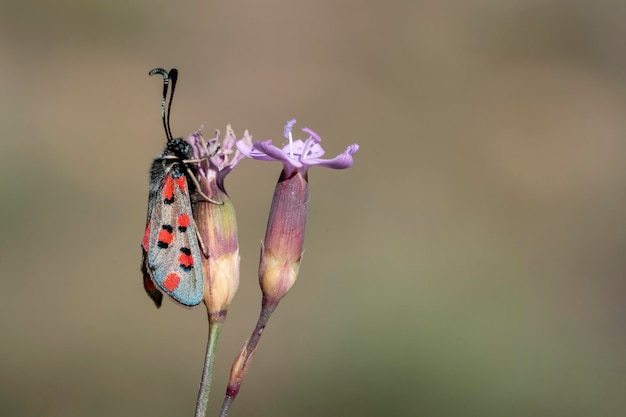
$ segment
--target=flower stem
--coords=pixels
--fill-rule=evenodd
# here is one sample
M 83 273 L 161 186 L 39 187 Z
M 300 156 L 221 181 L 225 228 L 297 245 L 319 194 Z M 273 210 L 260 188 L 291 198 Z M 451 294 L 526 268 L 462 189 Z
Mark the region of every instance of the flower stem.
M 235 360 L 231 369 L 231 373 L 229 382 L 220 412 L 219 417 L 226 417 L 232 404 L 238 393 L 242 382 L 248 370 L 251 363 L 259 341 L 264 330 L 272 314 L 279 303 L 270 303 L 264 298 L 263 305 L 256 325 L 250 337 L 245 343 L 239 355 Z
M 196 408 L 195 417 L 205 417 L 207 412 L 210 389 L 213 373 L 213 368 L 215 357 L 217 344 L 223 321 L 224 320 L 213 320 L 209 319 L 209 328 L 205 361 L 198 396 Z

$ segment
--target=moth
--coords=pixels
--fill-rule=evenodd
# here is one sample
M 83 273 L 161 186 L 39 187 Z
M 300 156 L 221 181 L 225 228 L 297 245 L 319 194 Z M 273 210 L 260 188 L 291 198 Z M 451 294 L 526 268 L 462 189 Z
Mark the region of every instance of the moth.
M 172 69 L 168 72 L 160 67 L 149 71 L 149 75 L 161 74 L 164 78 L 162 101 L 162 119 L 167 141 L 163 153 L 153 160 L 150 170 L 149 194 L 146 226 L 142 244 L 142 268 L 144 288 L 157 307 L 160 307 L 164 293 L 183 306 L 195 306 L 203 300 L 204 291 L 202 261 L 202 256 L 206 252 L 194 221 L 192 207 L 192 195 L 202 194 L 191 165 L 194 161 L 191 145 L 182 138 L 174 138 L 171 133 L 170 122 L 171 107 L 178 74 L 177 69 Z M 166 99 L 170 82 L 171 90 L 166 116 Z

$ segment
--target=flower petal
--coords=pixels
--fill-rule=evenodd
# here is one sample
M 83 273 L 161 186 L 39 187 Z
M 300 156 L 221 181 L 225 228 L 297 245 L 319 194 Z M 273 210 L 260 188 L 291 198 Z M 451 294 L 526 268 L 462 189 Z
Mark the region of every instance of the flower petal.
M 259 157 L 251 156 L 255 159 L 266 160 L 274 160 L 282 162 L 285 166 L 285 167 L 289 166 L 296 169 L 302 167 L 302 164 L 297 160 L 290 156 L 284 149 L 280 149 L 272 145 L 272 140 L 268 140 L 261 142 L 255 142 L 253 148 L 263 155 L 263 157 Z
M 353 164 L 353 159 L 352 155 L 357 152 L 359 148 L 359 144 L 353 144 L 348 146 L 344 152 L 336 157 L 331 159 L 325 159 L 313 158 L 304 162 L 308 166 L 314 166 L 312 165 L 322 166 L 335 169 L 345 169 L 351 167 Z
M 296 121 L 292 119 L 285 124 L 284 133 L 285 137 L 289 140 L 288 144 L 280 148 L 272 144 L 272 140 L 268 140 L 251 144 L 249 140 L 237 140 L 236 145 L 240 152 L 246 156 L 256 160 L 273 161 L 277 161 L 282 162 L 287 173 L 296 169 L 303 173 L 307 171 L 309 167 L 317 165 L 337 169 L 342 169 L 349 168 L 353 163 L 352 155 L 360 149 L 357 144 L 350 145 L 343 153 L 332 159 L 321 159 L 325 152 L 319 143 L 321 142 L 321 137 L 315 132 L 307 127 L 301 130 L 310 136 L 304 141 L 300 139 L 293 140 L 292 135 L 292 129 Z

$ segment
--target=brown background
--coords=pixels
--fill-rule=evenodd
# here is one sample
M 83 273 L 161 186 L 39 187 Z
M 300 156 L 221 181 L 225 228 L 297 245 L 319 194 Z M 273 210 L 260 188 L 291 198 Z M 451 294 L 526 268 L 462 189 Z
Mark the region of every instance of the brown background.
M 281 139 L 284 122 L 293 117 L 321 134 L 329 157 L 356 141 L 361 145 L 354 168 L 341 172 L 315 168 L 310 173 L 312 195 L 305 256 L 298 282 L 274 315 L 231 415 L 236 416 L 617 416 L 626 413 L 625 251 L 626 247 L 626 25 L 626 7 L 615 1 L 230 1 L 4 1 L 0 6 L 0 147 L 1 192 L 0 413 L 7 416 L 192 416 L 204 349 L 206 322 L 203 309 L 185 310 L 168 302 L 157 312 L 141 288 L 139 247 L 145 219 L 148 166 L 164 144 L 159 109 L 161 81 L 146 75 L 153 66 L 178 67 L 181 72 L 172 121 L 174 133 L 183 136 L 206 122 L 205 134 L 231 123 L 238 134 L 249 128 L 255 139 Z M 211 415 L 216 415 L 232 359 L 254 324 L 260 299 L 256 276 L 258 250 L 279 165 L 246 160 L 227 178 L 227 188 L 238 210 L 243 278 L 219 345 Z

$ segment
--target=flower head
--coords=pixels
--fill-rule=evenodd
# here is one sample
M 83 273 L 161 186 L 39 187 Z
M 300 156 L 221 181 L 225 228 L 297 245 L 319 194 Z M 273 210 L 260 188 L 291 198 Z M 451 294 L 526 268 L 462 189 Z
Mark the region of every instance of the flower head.
M 283 165 L 283 169 L 275 189 L 264 241 L 262 245 L 259 272 L 259 278 L 263 296 L 263 305 L 275 307 L 296 281 L 303 251 L 307 211 L 309 200 L 308 168 L 316 165 L 339 169 L 349 168 L 353 163 L 352 155 L 360 148 L 357 144 L 349 145 L 343 153 L 332 159 L 321 159 L 325 152 L 320 145 L 321 137 L 309 128 L 301 129 L 310 136 L 305 140 L 293 140 L 292 129 L 296 121 L 294 119 L 287 122 L 284 131 L 288 144 L 281 148 L 274 146 L 271 140 L 252 143 L 248 140 L 239 140 L 236 144 L 240 152 L 253 159 L 269 161 L 280 161 Z
M 226 135 L 220 144 L 220 130 L 215 130 L 215 137 L 206 141 L 202 136 L 200 132 L 203 126 L 195 132 L 190 135 L 186 140 L 192 146 L 194 157 L 202 160 L 195 165 L 200 176 L 215 178 L 218 183 L 223 187 L 223 181 L 225 176 L 232 171 L 239 162 L 243 159 L 244 155 L 235 146 L 237 139 L 232 128 L 229 124 L 226 129 Z M 246 129 L 244 133 L 243 141 L 250 141 L 251 137 Z
M 288 121 L 284 129 L 284 135 L 289 143 L 281 148 L 274 146 L 271 139 L 261 142 L 257 141 L 253 145 L 250 141 L 242 140 L 237 141 L 236 146 L 245 156 L 258 160 L 273 161 L 278 161 L 283 163 L 285 170 L 285 174 L 289 175 L 292 171 L 297 170 L 304 175 L 307 171 L 309 167 L 317 165 L 337 169 L 343 169 L 351 167 L 353 163 L 352 155 L 357 152 L 359 148 L 358 144 L 349 145 L 344 152 L 332 159 L 321 159 L 325 152 L 319 143 L 321 142 L 320 136 L 308 127 L 301 130 L 310 136 L 305 140 L 298 139 L 293 141 L 292 133 L 292 129 L 297 120 L 293 119 Z
M 193 164 L 198 181 L 199 189 L 195 196 L 194 217 L 201 238 L 204 256 L 202 261 L 204 274 L 205 291 L 204 300 L 209 312 L 209 319 L 213 321 L 223 321 L 229 306 L 237 290 L 239 282 L 239 252 L 236 217 L 234 207 L 224 188 L 224 178 L 244 156 L 234 147 L 236 138 L 229 124 L 224 139 L 220 144 L 219 136 L 220 132 L 216 130 L 216 137 L 206 141 L 198 130 L 185 139 L 193 147 L 194 157 L 200 161 Z M 243 138 L 250 140 L 247 130 Z

